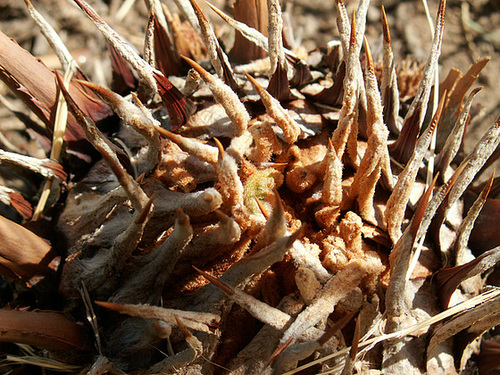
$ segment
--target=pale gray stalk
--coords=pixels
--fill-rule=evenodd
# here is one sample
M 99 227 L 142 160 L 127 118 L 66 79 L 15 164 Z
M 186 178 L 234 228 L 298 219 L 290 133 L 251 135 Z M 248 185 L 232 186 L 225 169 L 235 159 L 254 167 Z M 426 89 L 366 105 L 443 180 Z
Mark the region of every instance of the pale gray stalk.
M 152 93 L 156 93 L 158 89 L 153 73 L 154 72 L 161 74 L 155 71 L 153 67 L 150 65 L 136 53 L 134 49 L 117 34 L 95 11 L 85 0 L 74 0 L 75 2 L 84 12 L 101 32 L 108 41 L 115 49 L 137 72 L 145 84 Z
M 98 305 L 130 316 L 141 317 L 145 319 L 152 319 L 167 323 L 171 325 L 177 326 L 177 322 L 176 317 L 183 319 L 185 326 L 191 329 L 202 332 L 211 333 L 212 331 L 211 327 L 216 326 L 220 321 L 220 317 L 217 315 L 209 313 L 204 313 L 181 310 L 165 308 L 158 306 L 143 304 L 120 304 L 108 302 L 104 302 L 96 301 Z
M 268 51 L 271 64 L 270 75 L 271 77 L 278 68 L 278 64 L 281 64 L 286 70 L 285 57 L 282 37 L 283 33 L 283 19 L 281 13 L 281 7 L 278 0 L 267 0 L 268 10 Z
M 46 20 L 33 6 L 29 0 L 24 0 L 28 8 L 30 15 L 40 29 L 40 30 L 45 37 L 52 48 L 55 52 L 65 72 L 70 68 L 71 64 L 78 65 L 74 59 L 57 32 L 54 29 Z
M 232 133 L 225 135 L 232 137 L 242 135 L 247 128 L 248 122 L 250 121 L 250 117 L 244 105 L 243 105 L 234 91 L 220 79 L 213 76 L 194 61 L 186 57 L 183 57 L 201 76 L 211 91 L 216 101 L 222 105 L 227 115 L 233 124 L 234 128 Z

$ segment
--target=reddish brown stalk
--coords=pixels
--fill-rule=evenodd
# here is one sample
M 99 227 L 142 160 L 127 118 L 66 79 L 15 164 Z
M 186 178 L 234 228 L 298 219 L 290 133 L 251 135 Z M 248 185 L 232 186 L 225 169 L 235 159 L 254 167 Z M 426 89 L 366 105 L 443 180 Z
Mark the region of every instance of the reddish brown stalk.
M 0 238 L 2 238 L 2 246 L 0 250 L 0 274 L 12 278 L 19 278 L 24 280 L 28 280 L 35 275 L 43 275 L 50 271 L 49 263 L 57 254 L 46 241 L 27 229 L 0 215 Z
M 356 322 L 355 330 L 352 344 L 351 349 L 349 353 L 351 360 L 354 361 L 356 357 L 358 350 L 359 343 L 360 337 L 361 319 L 361 315 L 358 315 Z
M 465 264 L 450 268 L 440 269 L 436 275 L 436 281 L 438 285 L 438 293 L 443 309 L 447 309 L 452 295 L 454 292 L 463 281 L 471 277 L 484 272 L 493 267 L 496 263 L 500 261 L 500 248 L 496 248 L 484 253 L 477 258 Z
M 235 293 L 232 287 L 228 284 L 214 277 L 208 273 L 194 266 L 193 267 L 194 269 L 218 288 L 228 295 L 230 296 L 234 294 Z
M 0 74 L 0 78 L 44 123 L 48 129 L 52 130 L 54 118 L 54 110 L 56 106 L 57 90 L 54 73 L 47 68 L 41 61 L 37 59 L 4 34 L 0 32 Z M 70 83 L 68 90 L 86 116 L 98 121 L 110 115 L 112 110 L 98 99 L 95 95 L 90 95 L 82 90 L 78 84 Z M 70 115 L 64 139 L 68 142 L 83 141 L 85 137 L 75 118 Z
M 9 342 L 27 344 L 50 350 L 88 350 L 91 346 L 88 339 L 87 331 L 83 326 L 72 321 L 66 317 L 63 313 L 48 311 L 30 311 L 8 310 L 0 310 L 0 342 Z
M 269 213 L 266 208 L 261 202 L 260 199 L 255 196 L 254 197 L 255 201 L 259 209 L 267 221 L 268 218 L 269 220 Z
M 276 350 L 273 353 L 269 359 L 265 364 L 263 368 L 263 370 L 264 370 L 273 363 L 274 360 L 293 343 L 294 339 L 292 335 L 287 341 L 282 344 L 280 344 Z
M 382 21 L 383 31 L 384 43 L 391 44 L 391 39 L 389 27 L 388 23 L 385 9 L 384 5 L 381 6 L 382 12 Z
M 343 316 L 342 318 L 335 322 L 335 324 L 324 333 L 318 340 L 318 344 L 323 345 L 329 341 L 332 336 L 340 330 L 357 314 L 358 314 L 358 311 L 352 311 Z

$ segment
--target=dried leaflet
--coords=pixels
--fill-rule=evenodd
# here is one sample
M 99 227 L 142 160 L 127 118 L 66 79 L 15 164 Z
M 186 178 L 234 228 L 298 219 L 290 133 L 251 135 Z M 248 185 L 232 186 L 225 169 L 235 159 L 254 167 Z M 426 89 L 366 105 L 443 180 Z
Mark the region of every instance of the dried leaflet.
M 192 138 L 184 137 L 181 135 L 173 133 L 165 129 L 155 126 L 156 130 L 162 135 L 178 145 L 182 150 L 199 159 L 207 162 L 211 164 L 216 164 L 218 159 L 218 152 L 217 148 L 201 142 L 197 140 Z
M 398 180 L 388 201 L 385 213 L 385 218 L 389 235 L 395 244 L 401 236 L 401 226 L 404 216 L 405 211 L 415 179 L 422 162 L 431 142 L 432 135 L 435 130 L 440 118 L 444 102 L 444 95 L 441 99 L 440 104 L 431 122 L 428 127 L 418 140 L 413 154 L 411 158 L 408 162 L 405 168 L 398 177 Z
M 227 251 L 230 251 L 233 247 L 241 238 L 241 230 L 236 221 L 219 210 L 214 210 L 219 220 L 218 224 L 205 226 L 202 231 L 193 232 L 193 238 L 187 246 L 181 259 L 185 263 L 185 267 L 190 269 L 195 264 L 206 264 Z M 183 268 L 182 265 L 176 265 L 175 273 L 181 273 Z
M 403 330 L 410 325 L 412 319 L 411 311 L 406 298 L 407 293 L 412 293 L 410 287 L 414 285 L 408 282 L 411 258 L 414 253 L 414 246 L 424 237 L 439 206 L 443 201 L 457 179 L 463 171 L 465 166 L 461 167 L 455 173 L 450 180 L 437 191 L 429 202 L 432 191 L 438 176 L 436 176 L 420 201 L 414 216 L 408 227 L 399 239 L 391 253 L 391 278 L 386 295 L 386 312 L 387 316 L 386 333 L 393 333 Z M 402 371 L 409 371 L 413 368 L 412 361 L 419 361 L 411 344 L 418 345 L 418 340 L 401 337 L 394 341 L 386 343 L 384 347 L 384 370 L 391 373 L 398 373 Z
M 124 122 L 145 138 L 144 143 L 147 143 L 147 152 L 139 162 L 135 162 L 142 167 L 138 172 L 140 174 L 145 173 L 149 173 L 157 163 L 158 156 L 160 152 L 160 140 L 155 126 L 158 126 L 159 122 L 153 118 L 146 108 L 142 104 L 135 94 L 132 95 L 136 104 L 131 103 L 119 95 L 107 89 L 89 82 L 81 82 L 81 84 L 90 88 L 102 98 Z
M 314 274 L 314 272 L 308 268 L 304 267 L 300 267 L 297 271 L 295 276 L 295 280 L 296 284 L 301 296 L 304 300 L 306 304 L 310 304 L 314 299 L 321 289 L 321 285 Z
M 426 64 L 417 92 L 405 117 L 400 135 L 397 141 L 391 145 L 390 149 L 391 153 L 398 155 L 402 162 L 407 162 L 414 153 L 410 139 L 415 138 L 419 132 L 423 123 L 429 100 L 430 93 L 432 85 L 435 79 L 435 75 L 437 62 L 441 52 L 441 47 L 444 29 L 444 25 L 446 4 L 446 0 L 440 0 L 438 14 L 434 34 L 434 38 L 429 57 Z
M 458 177 L 441 209 L 442 214 L 437 218 L 438 222 L 442 223 L 446 214 L 450 208 L 460 197 L 476 175 L 481 169 L 486 162 L 493 153 L 500 143 L 500 116 L 483 136 L 474 149 L 462 162 L 459 167 L 463 167 L 464 169 L 463 173 Z
M 282 237 L 256 253 L 245 257 L 232 265 L 219 280 L 233 286 L 244 286 L 253 276 L 258 275 L 275 263 L 281 261 L 285 255 L 290 249 L 302 232 L 299 230 L 290 236 Z M 202 303 L 200 307 L 203 309 L 213 305 L 218 306 L 222 298 L 222 292 L 211 284 L 200 289 L 195 293 L 197 297 Z
M 446 140 L 446 141 L 436 161 L 439 170 L 445 181 L 449 178 L 450 173 L 449 171 L 450 165 L 457 153 L 461 145 L 473 99 L 481 89 L 480 87 L 472 91 L 467 98 L 463 108 L 458 117 L 454 126 Z
M 452 268 L 440 269 L 436 276 L 436 280 L 439 286 L 439 294 L 444 307 L 448 306 L 451 296 L 460 283 L 470 278 L 483 273 L 496 265 L 500 260 L 500 247 L 497 247 L 484 253 L 477 258 L 465 263 Z
M 244 188 L 238 174 L 238 167 L 234 158 L 224 151 L 223 147 L 217 139 L 217 145 L 219 149 L 219 155 L 217 165 L 217 172 L 219 184 L 221 185 L 221 194 L 224 200 L 224 204 L 231 208 L 232 215 L 239 221 L 244 220 L 247 215 L 247 209 L 244 203 Z
M 116 152 L 116 148 L 99 130 L 91 119 L 87 118 L 74 101 L 65 87 L 59 74 L 55 74 L 69 108 L 72 113 L 78 120 L 85 133 L 87 138 L 101 154 L 115 174 L 130 199 L 136 208 L 140 210 L 146 205 L 149 199 L 139 185 L 132 178 L 123 167 L 118 158 Z
M 273 75 L 280 66 L 284 68 L 286 73 L 285 57 L 282 38 L 283 32 L 283 20 L 281 16 L 281 7 L 278 0 L 267 0 L 268 8 L 268 18 L 269 16 L 268 25 L 268 50 L 271 66 L 270 75 Z
M 250 27 L 244 23 L 238 21 L 228 16 L 220 10 L 210 3 L 206 3 L 211 7 L 211 9 L 215 12 L 225 21 L 230 25 L 237 30 L 248 40 L 252 42 L 257 46 L 267 51 L 268 51 L 268 38 L 259 31 L 254 28 Z
M 342 199 L 342 163 L 338 156 L 336 151 L 330 139 L 329 138 L 328 151 L 323 162 L 326 164 L 325 181 L 323 185 L 322 198 L 324 204 L 336 207 L 340 206 Z
M 325 284 L 322 290 L 308 307 L 301 313 L 297 317 L 291 325 L 285 332 L 281 340 L 282 344 L 289 341 L 294 342 L 301 334 L 327 316 L 331 313 L 338 302 L 347 295 L 350 291 L 359 286 L 362 279 L 370 273 L 376 274 L 380 271 L 382 265 L 378 259 L 368 257 L 367 258 L 351 260 L 346 267 L 330 278 Z
M 110 249 L 100 249 L 98 253 L 91 261 L 84 259 L 75 259 L 70 261 L 71 264 L 66 267 L 62 276 L 63 279 L 62 284 L 71 284 L 73 288 L 78 289 L 82 281 L 92 293 L 100 298 L 108 298 L 117 287 L 123 274 L 124 268 L 126 263 L 130 258 L 142 237 L 144 229 L 149 220 L 152 215 L 152 205 L 153 199 L 150 199 L 148 203 L 142 211 L 138 211 L 129 224 L 127 229 L 117 237 L 115 239 Z M 73 272 L 78 269 L 78 277 L 74 277 Z
M 444 25 L 446 4 L 446 0 L 440 0 L 439 9 L 434 32 L 434 38 L 430 54 L 425 67 L 422 78 L 419 85 L 418 91 L 404 120 L 403 127 L 408 126 L 414 126 L 418 129 L 420 129 L 424 118 L 436 69 L 438 59 L 440 55 L 444 29 Z
M 196 16 L 198 20 L 198 25 L 200 26 L 201 36 L 207 49 L 209 58 L 213 67 L 214 67 L 219 79 L 223 79 L 224 73 L 222 65 L 218 55 L 218 51 L 220 47 L 212 27 L 198 4 L 195 0 L 189 0 Z
M 282 107 L 278 100 L 273 97 L 251 76 L 245 73 L 246 76 L 255 88 L 257 91 L 266 109 L 266 112 L 273 118 L 276 123 L 282 130 L 287 143 L 292 144 L 296 142 L 301 132 L 299 125 L 292 118 L 286 109 Z
M 89 18 L 101 32 L 108 41 L 115 49 L 137 72 L 150 91 L 150 93 L 156 93 L 157 89 L 156 81 L 153 75 L 154 69 L 134 51 L 132 47 L 122 40 L 122 38 L 106 23 L 85 0 L 74 0 L 75 2 Z
M 491 177 L 467 213 L 467 215 L 462 222 L 457 230 L 457 236 L 452 247 L 452 256 L 454 257 L 456 265 L 460 265 L 463 264 L 466 257 L 467 245 L 469 241 L 471 232 L 474 226 L 474 224 L 478 216 L 487 200 L 488 195 L 490 192 L 494 179 L 494 173 L 492 173 Z
M 132 273 L 127 280 L 124 280 L 121 289 L 111 297 L 111 302 L 122 303 L 144 303 L 157 304 L 161 299 L 164 284 L 172 272 L 183 251 L 192 238 L 193 232 L 189 218 L 180 208 L 178 208 L 174 230 L 163 243 L 162 243 L 151 253 L 134 257 L 129 266 Z M 147 295 L 143 291 L 148 291 Z
M 36 173 L 46 178 L 55 178 L 61 182 L 66 180 L 67 176 L 61 165 L 57 161 L 49 159 L 39 159 L 28 156 L 17 154 L 19 153 L 14 153 L 0 149 L 0 164 L 5 167 L 8 167 L 14 170 L 19 168 L 20 170 L 25 169 Z
M 389 130 L 395 134 L 399 133 L 401 125 L 398 120 L 399 114 L 399 93 L 397 81 L 396 67 L 392 48 L 390 32 L 385 10 L 384 6 L 382 4 L 383 45 L 383 70 L 381 86 L 381 94 L 384 118 L 384 122 Z
M 212 283 L 229 296 L 229 298 L 247 310 L 252 315 L 262 322 L 271 326 L 277 329 L 282 329 L 292 318 L 287 314 L 264 303 L 245 293 L 238 288 L 234 288 L 225 282 L 218 280 L 206 272 L 196 269 L 200 273 Z
M 27 7 L 32 18 L 40 29 L 40 30 L 56 53 L 61 63 L 64 70 L 68 70 L 70 64 L 76 63 L 70 53 L 57 33 L 52 27 L 45 19 L 33 6 L 29 0 L 25 0 Z
M 226 136 L 234 137 L 242 135 L 247 128 L 250 118 L 249 114 L 233 90 L 219 79 L 210 74 L 198 64 L 192 60 L 184 56 L 184 58 L 200 75 L 207 84 L 214 96 L 215 100 L 223 106 L 227 115 L 235 128 L 228 129 Z
M 203 332 L 211 333 L 217 327 L 220 320 L 219 316 L 214 314 L 193 312 L 187 311 L 164 308 L 157 306 L 138 304 L 119 304 L 108 302 L 96 301 L 97 305 L 116 311 L 122 314 L 126 314 L 132 316 L 138 316 L 147 319 L 155 319 L 176 325 L 176 318 L 182 318 L 186 326 L 191 329 Z
M 382 172 L 389 187 L 392 187 L 393 180 L 389 155 L 387 147 L 387 138 L 389 133 L 383 122 L 381 101 L 370 51 L 367 43 L 365 43 L 367 54 L 366 89 L 368 117 L 367 118 L 367 129 L 368 141 L 367 148 L 354 177 L 349 194 L 349 198 L 353 200 L 357 198 L 360 212 L 363 218 L 368 221 L 374 223 L 376 222 L 374 208 L 373 198 L 376 185 Z
M 286 218 L 283 205 L 281 198 L 276 190 L 274 191 L 275 201 L 275 205 L 271 214 L 267 220 L 265 226 L 261 232 L 256 242 L 256 245 L 253 250 L 255 252 L 271 244 L 287 234 L 287 227 Z
M 359 55 L 355 54 L 356 46 L 356 27 L 353 14 L 353 22 L 351 28 L 351 36 L 348 44 L 349 48 L 346 57 L 346 74 L 343 85 L 344 93 L 343 101 L 339 119 L 338 125 L 332 135 L 332 143 L 337 153 L 338 158 L 342 160 L 344 153 L 347 147 L 347 152 L 352 161 L 355 163 L 357 159 L 357 136 L 358 128 L 357 128 L 359 113 L 358 114 L 359 94 L 359 81 L 362 80 L 361 72 L 356 68 L 359 64 Z
M 274 367 L 275 371 L 282 373 L 282 372 L 296 368 L 298 362 L 305 359 L 316 352 L 320 352 L 324 349 L 328 348 L 328 351 L 337 350 L 341 345 L 341 340 L 333 335 L 337 334 L 354 316 L 355 312 L 348 313 L 329 328 L 317 338 L 306 341 L 289 346 L 278 358 Z
M 153 10 L 151 8 L 147 26 L 145 34 L 144 49 L 144 53 L 143 53 L 145 61 L 150 65 L 154 67 L 155 65 L 155 40 L 154 42 L 155 34 L 155 16 Z M 115 49 L 115 53 L 119 56 L 116 52 Z
M 387 324 L 386 328 L 386 332 L 390 333 L 395 332 L 405 325 L 405 317 L 408 313 L 408 307 L 405 299 L 405 295 L 407 284 L 407 274 L 410 263 L 411 255 L 413 253 L 418 231 L 422 226 L 422 222 L 425 212 L 429 207 L 428 203 L 434 186 L 436 182 L 436 177 L 433 182 L 421 199 L 415 215 L 403 234 L 399 239 L 391 253 L 391 276 L 386 295 Z

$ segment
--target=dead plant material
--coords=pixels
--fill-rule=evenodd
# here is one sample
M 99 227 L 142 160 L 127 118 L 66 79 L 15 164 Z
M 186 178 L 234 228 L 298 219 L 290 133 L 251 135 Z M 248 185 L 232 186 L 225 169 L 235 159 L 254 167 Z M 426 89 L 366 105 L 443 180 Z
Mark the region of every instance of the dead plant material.
M 355 12 L 341 0 L 334 3 L 340 40 L 313 51 L 296 47 L 286 7 L 275 1 L 236 1 L 233 19 L 214 6 L 210 6 L 226 23 L 213 26 L 203 3 L 192 0 L 175 0 L 179 9 L 163 8 L 159 0 L 148 1 L 144 12 L 126 2 L 115 15 L 116 3 L 76 0 L 78 15 L 101 33 L 111 49 L 110 57 L 91 51 L 104 72 L 109 58 L 114 80 L 83 77 L 64 80 L 7 37 L 0 33 L 0 78 L 40 119 L 39 125 L 11 98 L 1 100 L 32 128 L 8 129 L 9 134 L 33 135 L 45 148 L 39 149 L 0 137 L 9 150 L 0 150 L 0 235 L 0 273 L 9 283 L 0 283 L 0 299 L 13 308 L 0 310 L 0 341 L 20 344 L 6 346 L 9 371 L 25 363 L 68 372 L 85 367 L 89 374 L 108 373 L 291 374 L 310 368 L 309 373 L 362 373 L 405 374 L 464 373 L 494 353 L 500 323 L 498 277 L 498 178 L 483 185 L 477 179 L 498 155 L 500 116 L 466 156 L 462 143 L 480 90 L 471 88 L 489 59 L 479 60 L 463 75 L 455 68 L 438 88 L 434 86 L 443 37 L 446 1 L 440 0 L 432 44 L 425 65 L 407 60 L 397 64 L 387 15 L 382 11 L 380 59 L 364 37 L 370 1 L 361 0 Z M 52 26 L 26 1 L 30 13 L 44 32 L 66 71 L 76 62 Z M 49 143 L 55 123 L 57 93 L 62 94 L 70 112 L 64 142 Z M 87 170 L 68 157 L 76 142 L 86 141 Z M 51 203 L 37 210 L 38 222 L 30 222 L 44 179 L 55 181 L 42 195 Z M 237 34 L 231 53 L 225 49 L 230 26 Z M 473 358 L 472 354 L 475 339 L 483 340 L 483 351 Z M 40 359 L 47 354 L 68 361 L 67 365 Z M 140 26 L 142 35 L 135 34 L 133 15 Z

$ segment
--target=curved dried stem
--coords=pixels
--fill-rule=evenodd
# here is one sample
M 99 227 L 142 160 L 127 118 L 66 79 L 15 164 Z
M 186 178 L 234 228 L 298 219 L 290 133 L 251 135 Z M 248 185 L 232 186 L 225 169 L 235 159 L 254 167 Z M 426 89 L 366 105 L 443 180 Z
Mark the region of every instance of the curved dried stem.
M 132 177 L 127 172 L 118 159 L 116 152 L 116 148 L 99 130 L 91 119 L 86 117 L 74 101 L 65 86 L 59 73 L 56 72 L 58 83 L 65 98 L 68 104 L 69 109 L 78 121 L 80 125 L 85 132 L 87 138 L 93 145 L 99 151 L 110 167 L 136 209 L 140 211 L 148 204 L 149 199 L 142 189 Z
M 401 225 L 409 198 L 411 190 L 425 154 L 429 147 L 433 133 L 436 129 L 441 115 L 444 103 L 445 95 L 441 98 L 440 104 L 430 124 L 422 136 L 419 138 L 413 154 L 410 160 L 403 171 L 400 175 L 392 193 L 387 203 L 385 218 L 389 234 L 394 244 L 401 237 Z
M 246 73 L 245 74 L 246 76 L 252 84 L 258 93 L 263 103 L 266 108 L 266 112 L 274 119 L 276 123 L 282 130 L 287 143 L 292 144 L 296 142 L 301 133 L 300 127 L 295 120 L 293 120 L 288 111 L 281 106 L 280 102 L 267 92 L 253 77 Z
M 184 59 L 197 71 L 213 93 L 215 100 L 223 106 L 226 113 L 235 127 L 232 133 L 227 136 L 240 136 L 247 128 L 248 122 L 250 121 L 250 117 L 245 107 L 231 88 L 225 84 L 219 79 L 210 74 L 197 63 L 187 57 L 183 56 Z
M 107 40 L 124 59 L 128 61 L 131 66 L 135 69 L 152 95 L 158 91 L 156 80 L 153 75 L 154 69 L 136 53 L 134 49 L 119 36 L 95 11 L 85 0 L 74 0 L 75 2 L 95 25 Z

